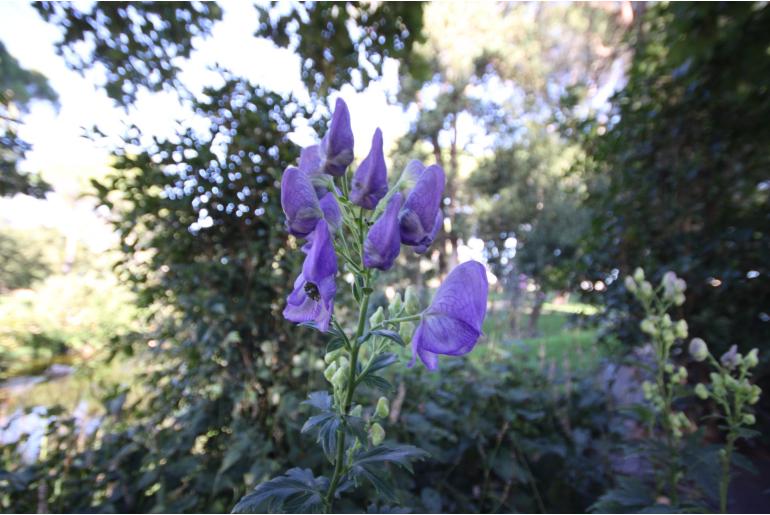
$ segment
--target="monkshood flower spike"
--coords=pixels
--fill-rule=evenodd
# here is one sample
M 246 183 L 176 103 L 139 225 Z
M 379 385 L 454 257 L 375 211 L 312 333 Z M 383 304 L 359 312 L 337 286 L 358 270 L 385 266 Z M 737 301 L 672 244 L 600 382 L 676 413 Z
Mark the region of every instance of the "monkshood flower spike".
M 305 237 L 314 230 L 318 222 L 324 215 L 316 193 L 308 175 L 297 168 L 289 167 L 284 172 L 281 183 L 281 204 L 287 219 L 287 229 L 293 236 Z
M 433 230 L 436 226 L 437 214 L 440 209 L 445 185 L 445 176 L 442 168 L 437 165 L 432 165 L 421 172 L 417 179 L 413 189 L 409 193 L 399 215 L 402 244 L 414 246 L 430 245 L 431 233 L 436 234 Z
M 321 161 L 321 168 L 324 173 L 334 176 L 343 176 L 347 168 L 353 161 L 354 136 L 351 128 L 350 115 L 346 103 L 341 99 L 337 99 L 329 130 L 323 138 L 319 150 Z
M 382 132 L 378 127 L 374 134 L 370 151 L 367 156 L 361 163 L 353 177 L 350 198 L 353 203 L 368 210 L 373 210 L 388 191 L 387 170 L 384 157 Z
M 286 319 L 295 322 L 315 322 L 319 330 L 323 332 L 328 330 L 332 318 L 336 289 L 335 276 L 337 272 L 337 260 L 328 225 L 325 220 L 319 220 L 307 243 L 303 248 L 307 255 L 303 264 L 302 271 L 295 281 L 294 289 L 287 299 L 287 305 L 283 313 Z
M 421 320 L 412 339 L 413 356 L 410 367 L 418 356 L 429 370 L 437 370 L 439 354 L 457 356 L 466 354 L 472 350 L 482 333 L 482 326 L 486 313 L 488 290 L 488 283 L 484 266 L 475 261 L 469 261 L 456 267 L 446 278 L 437 291 L 430 307 L 422 313 Z
M 328 472 L 317 476 L 314 470 L 296 468 L 261 484 L 239 501 L 232 511 L 241 513 L 280 512 L 333 512 L 340 493 L 368 481 L 383 501 L 394 502 L 391 473 L 397 466 L 411 471 L 412 462 L 428 456 L 423 450 L 388 439 L 389 401 L 381 396 L 374 404 L 371 390 L 388 391 L 388 380 L 382 375 L 386 368 L 400 362 L 396 348 L 412 346 L 412 366 L 418 357 L 431 371 L 437 368 L 439 354 L 455 356 L 468 353 L 481 337 L 488 290 L 485 267 L 477 262 L 467 262 L 452 270 L 438 289 L 432 303 L 423 311 L 415 288 L 407 287 L 403 299 L 398 293 L 387 308 L 370 309 L 370 298 L 377 291 L 378 272 L 393 269 L 404 243 L 418 252 L 426 252 L 444 222 L 441 206 L 445 180 L 443 169 L 435 165 L 427 167 L 413 160 L 389 186 L 380 129 L 374 133 L 371 149 L 353 173 L 353 137 L 347 105 L 338 99 L 329 129 L 319 144 L 303 149 L 296 167 L 286 168 L 281 181 L 281 201 L 291 235 L 308 240 L 297 243 L 306 256 L 282 314 L 286 320 L 310 326 L 329 336 L 323 361 L 327 390 L 310 393 L 307 403 L 313 411 L 301 431 L 314 435 L 329 463 Z M 355 306 L 334 310 L 337 286 L 350 286 Z M 367 387 L 367 395 L 356 394 L 359 386 Z M 339 271 L 346 280 L 336 283 Z
M 364 246 L 363 264 L 368 268 L 376 268 L 382 270 L 389 270 L 400 253 L 401 240 L 398 217 L 403 199 L 401 193 L 397 193 L 389 200 L 385 210 L 382 215 L 369 230 Z

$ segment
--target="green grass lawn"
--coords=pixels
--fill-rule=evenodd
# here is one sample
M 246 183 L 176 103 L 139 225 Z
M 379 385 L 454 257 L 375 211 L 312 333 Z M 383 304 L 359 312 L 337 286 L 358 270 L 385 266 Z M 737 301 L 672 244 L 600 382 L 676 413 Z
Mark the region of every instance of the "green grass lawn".
M 511 334 L 509 314 L 505 309 L 491 309 L 484 325 L 485 336 L 468 358 L 481 363 L 508 358 L 522 364 L 522 368 L 533 367 L 555 367 L 590 370 L 603 354 L 596 342 L 597 331 L 593 327 L 578 326 L 569 318 L 574 314 L 583 314 L 596 312 L 594 307 L 578 304 L 545 305 L 538 322 L 538 336 L 533 338 L 517 337 Z M 18 408 L 57 404 L 73 410 L 83 399 L 88 402 L 90 410 L 101 411 L 99 399 L 111 385 L 134 383 L 136 374 L 143 367 L 135 360 L 116 359 L 112 363 L 80 367 L 74 374 L 34 385 L 16 396 L 0 389 L 0 403 L 7 414 Z M 521 325 L 527 324 L 527 316 L 521 318 Z
M 534 337 L 519 337 L 510 333 L 510 315 L 505 309 L 491 310 L 484 326 L 485 338 L 480 346 L 474 351 L 475 359 L 483 360 L 509 359 L 524 360 L 528 366 L 545 365 L 552 363 L 559 367 L 568 366 L 572 368 L 590 368 L 601 358 L 602 352 L 596 343 L 597 335 L 596 329 L 570 320 L 570 314 L 592 314 L 597 312 L 595 307 L 578 304 L 569 304 L 555 305 L 546 303 L 538 322 L 538 335 Z M 519 323 L 525 328 L 528 321 L 525 315 Z

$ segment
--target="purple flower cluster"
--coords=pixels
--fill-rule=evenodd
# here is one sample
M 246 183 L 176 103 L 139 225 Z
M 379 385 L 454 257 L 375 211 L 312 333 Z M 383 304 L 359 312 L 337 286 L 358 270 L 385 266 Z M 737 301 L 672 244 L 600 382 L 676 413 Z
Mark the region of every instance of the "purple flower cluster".
M 306 255 L 302 269 L 287 300 L 284 317 L 293 322 L 314 322 L 321 331 L 327 331 L 332 318 L 336 291 L 335 276 L 338 270 L 333 234 L 343 225 L 343 216 L 338 200 L 342 194 L 334 184 L 334 177 L 343 177 L 353 160 L 354 141 L 348 108 L 343 100 L 338 98 L 329 129 L 319 144 L 304 148 L 297 167 L 288 167 L 282 176 L 281 199 L 288 231 L 296 237 L 308 239 L 302 250 Z M 352 175 L 347 202 L 380 215 L 369 228 L 363 243 L 362 262 L 367 269 L 390 270 L 399 254 L 402 244 L 412 247 L 417 253 L 424 253 L 430 247 L 443 223 L 441 205 L 445 184 L 445 174 L 438 164 L 427 167 L 417 161 L 411 162 L 394 188 L 389 192 L 387 169 L 384 157 L 382 132 L 378 128 L 373 135 L 370 151 Z M 437 366 L 437 354 L 459 355 L 469 352 L 481 333 L 481 326 L 486 312 L 487 283 L 484 267 L 475 261 L 456 267 L 440 287 L 432 304 L 423 314 L 414 336 L 413 352 L 432 370 Z M 398 189 L 405 184 L 412 184 L 411 189 L 402 193 Z M 378 209 L 379 202 L 385 202 L 384 208 Z

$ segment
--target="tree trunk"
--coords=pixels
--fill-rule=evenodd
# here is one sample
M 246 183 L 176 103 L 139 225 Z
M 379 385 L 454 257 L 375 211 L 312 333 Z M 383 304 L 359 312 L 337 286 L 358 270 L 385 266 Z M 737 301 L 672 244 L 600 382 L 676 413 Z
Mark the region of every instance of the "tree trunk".
M 546 297 L 545 293 L 541 291 L 537 291 L 533 307 L 530 315 L 528 327 L 528 333 L 530 337 L 534 337 L 538 336 L 538 323 Z

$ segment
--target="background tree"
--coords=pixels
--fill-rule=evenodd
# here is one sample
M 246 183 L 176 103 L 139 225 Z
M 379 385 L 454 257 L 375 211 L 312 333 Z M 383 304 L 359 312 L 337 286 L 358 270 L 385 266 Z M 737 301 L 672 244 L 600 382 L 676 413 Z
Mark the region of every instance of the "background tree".
M 177 78 L 180 62 L 189 56 L 194 48 L 194 39 L 208 36 L 214 23 L 222 18 L 222 9 L 214 2 L 95 2 L 87 10 L 69 2 L 37 2 L 33 4 L 44 20 L 60 27 L 63 31 L 62 39 L 56 45 L 57 52 L 63 56 L 68 66 L 82 74 L 97 66 L 105 75 L 102 85 L 108 95 L 120 105 L 127 106 L 133 103 L 140 88 L 153 92 L 170 89 L 184 95 L 186 88 Z
M 767 255 L 770 248 L 767 181 L 770 103 L 766 85 L 770 76 L 770 56 L 766 53 L 770 36 L 765 28 L 770 20 L 770 8 L 764 4 L 673 4 L 650 7 L 638 29 L 631 34 L 635 52 L 626 87 L 612 99 L 613 111 L 577 128 L 581 132 L 589 158 L 584 169 L 590 179 L 586 202 L 592 213 L 592 227 L 582 240 L 582 261 L 588 279 L 605 279 L 630 272 L 638 265 L 661 274 L 670 268 L 683 276 L 688 283 L 687 302 L 681 310 L 691 325 L 691 334 L 701 336 L 719 351 L 734 343 L 743 349 L 766 344 L 770 338 L 770 318 L 762 306 L 770 304 L 770 288 Z M 603 299 L 607 305 L 626 311 L 627 299 L 622 287 L 614 286 Z
M 18 126 L 23 121 L 19 118 L 28 110 L 30 102 L 34 100 L 42 100 L 57 103 L 57 93 L 50 86 L 45 76 L 38 72 L 24 69 L 13 56 L 9 54 L 4 44 L 0 41 L 0 196 L 11 196 L 17 193 L 25 194 L 40 198 L 50 191 L 50 186 L 37 174 L 23 172 L 17 167 L 30 149 L 30 145 L 17 136 Z
M 427 79 L 410 73 L 408 67 L 401 72 L 400 103 L 418 113 L 409 133 L 400 141 L 399 152 L 409 154 L 422 151 L 444 166 L 447 173 L 445 213 L 459 220 L 467 220 L 468 209 L 474 202 L 475 191 L 461 188 L 465 179 L 476 167 L 467 149 L 513 147 L 522 134 L 533 128 L 533 133 L 523 136 L 531 141 L 547 133 L 542 128 L 562 116 L 562 98 L 568 94 L 582 102 L 595 95 L 608 79 L 615 63 L 625 57 L 619 42 L 628 21 L 627 4 L 620 9 L 596 5 L 489 4 L 470 10 L 462 3 L 449 4 L 430 4 L 426 13 L 432 21 L 426 27 L 426 42 L 418 46 L 417 52 L 428 65 Z M 459 237 L 473 233 L 473 227 L 462 222 L 444 234 L 444 243 L 454 261 Z M 519 221 L 513 219 L 508 229 L 510 233 Z M 519 203 L 532 199 L 507 199 Z M 452 263 L 443 263 L 439 265 L 444 269 Z

